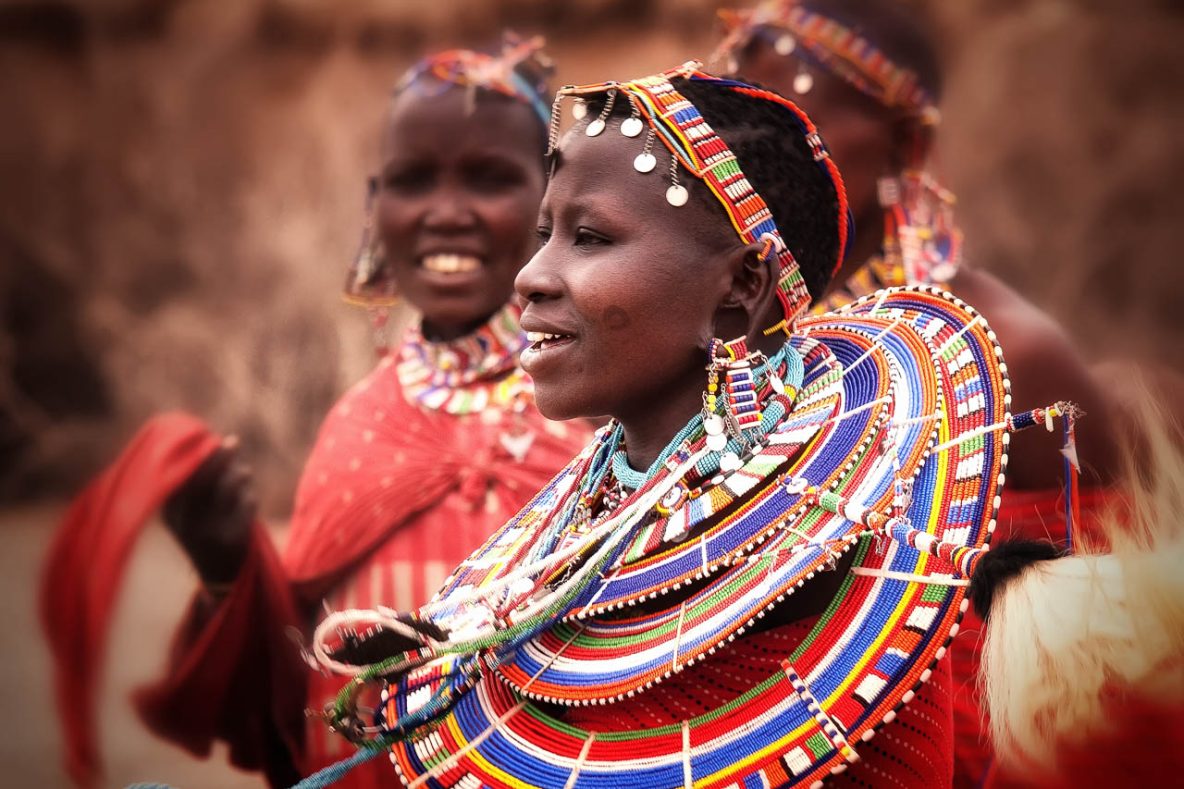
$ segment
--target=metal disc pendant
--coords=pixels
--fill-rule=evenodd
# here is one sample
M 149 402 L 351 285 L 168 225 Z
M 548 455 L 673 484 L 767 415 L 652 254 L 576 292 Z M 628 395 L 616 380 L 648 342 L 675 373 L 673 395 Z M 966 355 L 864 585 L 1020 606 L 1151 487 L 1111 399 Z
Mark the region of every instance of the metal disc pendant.
M 620 130 L 623 135 L 631 138 L 636 137 L 643 131 L 643 123 L 641 119 L 637 117 L 630 117 L 621 122 Z
M 667 189 L 666 198 L 669 204 L 675 207 L 682 207 L 687 203 L 689 195 L 685 187 L 679 184 L 674 184 Z
M 585 130 L 585 134 L 590 137 L 594 137 L 600 135 L 604 130 L 606 125 L 604 121 L 598 118 L 590 122 Z
M 778 38 L 774 43 L 774 49 L 779 55 L 786 56 L 793 52 L 796 47 L 796 41 L 793 36 L 786 34 Z
M 706 438 L 706 445 L 708 449 L 714 452 L 720 452 L 727 446 L 727 437 L 721 433 L 719 434 L 709 434 Z
M 785 391 L 785 387 L 784 383 L 780 377 L 774 373 L 770 373 L 768 380 L 772 388 L 777 394 L 782 395 Z
M 577 120 L 582 120 L 587 114 L 588 110 L 587 103 L 581 99 L 575 101 L 572 106 L 571 111 L 573 118 Z
M 813 88 L 814 80 L 810 73 L 804 71 L 797 74 L 793 81 L 793 89 L 798 95 L 803 95 L 809 92 Z
M 641 173 L 648 173 L 654 170 L 656 166 L 656 158 L 650 153 L 643 152 L 634 159 L 634 169 Z
M 739 457 L 735 453 L 727 452 L 720 457 L 720 467 L 723 472 L 730 473 L 736 471 L 741 468 L 743 464 Z

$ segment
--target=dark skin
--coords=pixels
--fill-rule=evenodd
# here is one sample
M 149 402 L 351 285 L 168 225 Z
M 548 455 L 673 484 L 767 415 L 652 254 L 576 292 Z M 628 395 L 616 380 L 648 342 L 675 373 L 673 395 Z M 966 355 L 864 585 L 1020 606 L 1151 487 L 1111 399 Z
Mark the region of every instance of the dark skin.
M 515 288 L 526 305 L 521 322 L 524 330 L 567 335 L 547 348 L 524 352 L 521 363 L 535 381 L 537 406 L 552 420 L 611 415 L 622 423 L 630 465 L 646 470 L 673 436 L 701 409 L 708 345 L 712 337 L 747 335 L 760 338 L 757 347 L 772 353 L 780 340 L 761 337 L 761 320 L 775 305 L 775 260 L 761 260 L 759 244 L 745 245 L 727 224 L 721 208 L 697 193 L 685 206 L 674 208 L 665 200 L 669 153 L 656 150 L 658 165 L 652 174 L 637 173 L 631 163 L 642 147 L 620 135 L 616 119 L 600 137 L 588 138 L 580 124 L 566 137 L 539 213 L 539 233 L 545 243 L 518 275 Z
M 462 337 L 486 322 L 512 295 L 515 276 L 535 246 L 535 220 L 545 181 L 540 163 L 544 140 L 539 120 L 527 105 L 502 96 L 478 95 L 474 104 L 466 90 L 429 83 L 402 94 L 394 103 L 383 145 L 384 154 L 376 206 L 377 226 L 402 296 L 423 315 L 423 333 L 434 341 Z M 233 583 L 246 557 L 257 509 L 250 468 L 240 454 L 236 440 L 230 439 L 166 502 L 163 513 L 166 525 L 178 540 L 207 586 Z M 439 270 L 446 265 L 470 270 Z
M 737 73 L 794 99 L 811 117 L 822 132 L 833 157 L 842 172 L 855 222 L 855 233 L 847 257 L 836 276 L 832 288 L 844 281 L 882 248 L 883 215 L 875 188 L 880 177 L 898 175 L 909 161 L 924 161 L 932 137 L 917 119 L 884 106 L 825 69 L 806 63 L 815 83 L 809 92 L 798 96 L 792 85 L 802 63 L 792 55 L 782 56 L 765 40 L 757 40 L 740 58 Z M 1012 411 L 1020 411 L 1072 399 L 1089 415 L 1077 425 L 1076 436 L 1085 483 L 1109 483 L 1118 471 L 1109 405 L 1084 362 L 1061 328 L 1047 315 L 991 274 L 963 266 L 946 287 L 980 311 L 990 324 L 1004 350 L 1012 386 Z M 1061 436 L 1035 428 L 1013 435 L 1007 473 L 1009 487 L 1020 490 L 1044 490 L 1062 485 L 1061 463 L 1056 462 Z

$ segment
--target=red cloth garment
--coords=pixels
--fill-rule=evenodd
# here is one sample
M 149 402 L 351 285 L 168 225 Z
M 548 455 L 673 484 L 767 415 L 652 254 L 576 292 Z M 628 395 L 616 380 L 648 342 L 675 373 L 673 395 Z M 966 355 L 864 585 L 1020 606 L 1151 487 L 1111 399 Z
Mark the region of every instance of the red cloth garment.
M 288 545 L 281 564 L 261 530 L 228 597 L 217 606 L 200 593 L 177 634 L 169 676 L 137 695 L 137 705 L 149 727 L 198 756 L 207 755 L 215 738 L 229 741 L 233 765 L 265 772 L 273 785 L 288 785 L 299 773 L 308 774 L 353 751 L 347 742 L 329 739 L 319 719 L 306 723 L 304 708 L 323 706 L 343 686 L 343 678 L 311 676 L 291 638 L 293 628 L 307 636 L 327 594 L 333 608 L 389 603 L 405 609 L 423 604 L 448 573 L 572 457 L 589 435 L 582 426 L 549 423 L 518 390 L 504 408 L 492 397 L 479 401 L 486 407 L 463 414 L 409 404 L 393 357 L 389 357 L 340 400 L 325 420 L 299 486 Z M 150 516 L 220 442 L 192 417 L 174 415 L 152 419 L 113 466 L 79 496 L 57 538 L 46 570 L 42 610 L 55 660 L 60 714 L 66 726 L 70 773 L 80 784 L 94 781 L 100 766 L 94 739 L 93 694 L 111 607 L 132 542 Z M 389 786 L 391 767 L 381 760 L 351 773 L 342 786 Z M 306 741 L 306 724 L 316 732 Z
M 992 764 L 992 752 L 989 741 L 987 717 L 978 690 L 978 678 L 984 625 L 972 606 L 964 615 L 959 633 L 951 644 L 950 659 L 953 675 L 953 697 L 955 729 L 955 787 L 981 787 Z M 1064 490 L 1057 489 L 1046 491 L 1006 491 L 1003 496 L 992 544 L 1012 539 L 1050 540 L 1062 546 L 1065 541 Z M 1074 539 L 1082 538 L 1096 545 L 1100 537 L 1100 520 L 1112 510 L 1116 494 L 1110 489 L 1090 489 L 1081 491 L 1080 500 L 1082 522 L 1075 530 Z
M 1116 692 L 1106 700 L 1104 716 L 1108 728 L 1096 736 L 1072 743 L 1064 743 L 1058 752 L 1058 762 L 1054 773 L 1028 774 L 993 764 L 983 785 L 991 789 L 1014 789 L 1038 787 L 1042 789 L 1111 789 L 1122 786 L 1137 787 L 1167 787 L 1180 785 L 1184 772 L 1184 710 L 1180 704 L 1165 704 L 1141 695 Z
M 115 463 L 92 482 L 71 505 L 50 547 L 43 574 L 40 602 L 40 616 L 56 663 L 55 700 L 65 731 L 67 772 L 78 784 L 88 785 L 94 781 L 99 760 L 94 740 L 95 692 L 101 672 L 104 644 L 124 565 L 142 526 L 179 483 L 184 482 L 218 446 L 219 440 L 199 421 L 185 414 L 172 413 L 158 416 L 141 429 Z
M 390 357 L 330 411 L 300 482 L 285 563 L 289 576 L 300 579 L 331 610 L 371 607 L 379 603 L 410 611 L 428 601 L 448 575 L 490 534 L 503 524 L 577 452 L 589 436 L 582 426 L 548 422 L 531 407 L 519 415 L 490 407 L 477 413 L 453 414 L 410 405 Z M 306 774 L 351 755 L 355 748 L 316 719 L 308 722 Z M 339 785 L 349 787 L 389 786 L 393 780 L 391 764 L 379 758 L 351 771 Z M 341 676 L 311 674 L 307 705 L 315 710 L 332 701 L 346 682 Z M 522 462 L 514 461 L 510 449 L 520 450 L 509 437 L 523 437 L 523 431 L 533 436 Z M 380 526 L 399 520 L 398 528 Z

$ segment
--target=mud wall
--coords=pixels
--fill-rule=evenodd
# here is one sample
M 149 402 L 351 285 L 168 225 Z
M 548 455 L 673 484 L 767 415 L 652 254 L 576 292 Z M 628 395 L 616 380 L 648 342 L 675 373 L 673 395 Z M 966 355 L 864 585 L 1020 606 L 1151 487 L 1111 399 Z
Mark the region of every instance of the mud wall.
M 282 514 L 303 455 L 327 406 L 371 361 L 366 322 L 334 297 L 359 232 L 363 178 L 373 167 L 387 92 L 398 72 L 423 50 L 448 44 L 482 45 L 504 24 L 549 35 L 563 82 L 632 76 L 709 52 L 714 37 L 713 3 L 702 0 L 435 1 L 185 0 L 8 0 L 0 4 L 0 388 L 0 501 L 61 494 L 108 457 L 147 414 L 184 407 L 241 436 L 258 468 L 268 511 Z M 1005 276 L 1066 323 L 1093 357 L 1130 353 L 1183 367 L 1180 266 L 1184 119 L 1184 15 L 1176 4 L 1146 0 L 968 0 L 932 4 L 949 77 L 939 161 L 945 178 L 959 193 L 970 259 Z

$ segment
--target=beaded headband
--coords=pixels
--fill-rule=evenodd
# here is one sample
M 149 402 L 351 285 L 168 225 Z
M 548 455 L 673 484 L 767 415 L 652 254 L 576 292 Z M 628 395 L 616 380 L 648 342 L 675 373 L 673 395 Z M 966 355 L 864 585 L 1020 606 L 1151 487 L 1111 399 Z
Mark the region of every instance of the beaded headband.
M 773 47 L 780 55 L 790 55 L 800 45 L 808 56 L 861 91 L 887 107 L 901 109 L 934 124 L 940 117 L 933 97 L 920 85 L 917 72 L 894 62 L 866 38 L 839 22 L 820 13 L 802 7 L 799 0 L 771 0 L 749 10 L 727 9 L 719 11 L 727 32 L 714 57 L 732 58 L 760 34 L 771 34 Z M 808 92 L 813 83 L 808 73 L 803 72 L 795 82 L 795 90 L 801 94 Z
M 395 91 L 398 95 L 427 76 L 445 83 L 474 89 L 479 88 L 495 92 L 522 101 L 532 108 L 545 126 L 550 122 L 550 111 L 543 97 L 547 87 L 543 78 L 533 85 L 515 69 L 523 63 L 532 60 L 538 62 L 541 77 L 547 77 L 552 70 L 552 63 L 542 52 L 544 39 L 538 36 L 523 40 L 511 33 L 505 33 L 502 54 L 496 55 L 461 49 L 446 50 L 426 57 L 407 71 L 396 85 Z
M 565 97 L 577 97 L 573 112 L 578 121 L 587 116 L 586 96 L 607 96 L 600 114 L 586 125 L 584 132 L 588 137 L 602 134 L 617 98 L 623 95 L 631 104 L 631 115 L 621 123 L 620 130 L 625 137 L 638 137 L 646 124 L 650 127 L 641 153 L 633 160 L 636 171 L 650 173 L 657 164 L 652 152 L 655 139 L 660 139 L 672 155 L 667 201 L 676 208 L 686 204 L 689 194 L 678 178 L 678 164 L 705 183 L 721 204 L 737 234 L 744 243 L 764 243 L 766 256 L 776 251 L 780 274 L 777 291 L 786 323 L 792 323 L 809 305 L 812 300 L 799 266 L 776 224 L 768 205 L 742 171 L 740 161 L 694 105 L 675 88 L 671 81 L 676 78 L 714 83 L 742 95 L 778 104 L 788 110 L 813 152 L 815 160 L 833 182 L 838 202 L 838 252 L 833 269 L 841 263 L 849 228 L 848 206 L 842 179 L 813 123 L 797 106 L 777 94 L 739 82 L 715 77 L 699 70 L 700 64 L 693 60 L 676 69 L 632 81 L 563 87 L 557 94 L 552 108 L 548 155 L 557 149 L 559 132 L 559 105 Z

